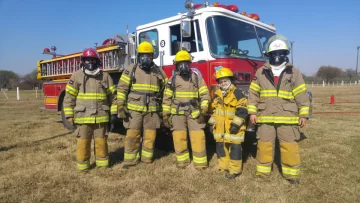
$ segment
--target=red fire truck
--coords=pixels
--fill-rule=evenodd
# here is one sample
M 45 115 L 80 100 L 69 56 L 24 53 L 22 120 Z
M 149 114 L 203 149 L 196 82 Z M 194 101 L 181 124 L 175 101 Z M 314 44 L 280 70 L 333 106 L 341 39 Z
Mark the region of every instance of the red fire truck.
M 192 54 L 194 71 L 202 75 L 208 86 L 212 97 L 217 87 L 215 76 L 215 69 L 220 66 L 228 67 L 233 71 L 237 79 L 235 82 L 237 87 L 247 91 L 256 71 L 266 60 L 263 53 L 267 40 L 276 33 L 274 26 L 261 22 L 258 14 L 248 14 L 244 12 L 239 13 L 237 5 L 224 5 L 217 2 L 210 5 L 207 1 L 203 4 L 193 4 L 191 0 L 187 0 L 185 4 L 187 12 L 146 24 L 138 26 L 135 32 L 124 35 L 117 35 L 113 38 L 105 40 L 101 46 L 95 46 L 102 60 L 102 70 L 107 72 L 112 76 L 114 83 L 118 82 L 122 72 L 130 63 L 136 62 L 136 46 L 143 41 L 149 41 L 155 48 L 154 62 L 164 70 L 169 78 L 172 74 L 175 68 L 173 60 L 178 50 L 186 49 Z M 65 86 L 72 73 L 80 68 L 80 52 L 62 56 L 56 55 L 56 48 L 52 47 L 51 51 L 46 47 L 43 53 L 53 55 L 52 59 L 38 61 L 38 79 L 45 80 L 44 87 L 44 108 L 61 112 L 65 127 L 69 127 L 62 111 L 62 104 L 65 92 Z

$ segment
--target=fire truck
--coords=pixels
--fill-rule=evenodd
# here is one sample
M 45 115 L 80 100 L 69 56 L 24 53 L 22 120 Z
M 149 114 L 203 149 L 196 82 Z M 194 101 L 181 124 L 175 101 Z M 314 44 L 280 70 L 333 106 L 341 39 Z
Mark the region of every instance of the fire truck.
M 193 60 L 192 69 L 203 77 L 209 88 L 212 98 L 217 87 L 215 76 L 216 69 L 222 66 L 229 68 L 233 71 L 236 77 L 235 83 L 237 87 L 247 91 L 256 71 L 266 60 L 264 55 L 265 45 L 268 39 L 275 34 L 276 30 L 273 24 L 266 24 L 260 21 L 259 14 L 253 13 L 239 12 L 239 8 L 235 5 L 226 5 L 216 2 L 212 4 L 208 2 L 201 4 L 194 4 L 191 0 L 187 0 L 185 4 L 186 12 L 170 17 L 136 27 L 136 31 L 122 35 L 117 34 L 112 38 L 107 39 L 99 46 L 95 46 L 101 58 L 102 64 L 101 69 L 111 75 L 115 84 L 119 81 L 122 72 L 130 63 L 136 63 L 136 46 L 144 41 L 150 42 L 154 48 L 154 62 L 164 70 L 168 77 L 172 75 L 175 68 L 173 61 L 176 53 L 181 49 L 185 49 L 190 52 Z M 53 55 L 51 59 L 38 61 L 37 65 L 38 73 L 37 78 L 45 81 L 43 87 L 45 109 L 61 112 L 64 127 L 71 128 L 66 121 L 62 107 L 66 84 L 72 73 L 80 69 L 80 52 L 67 55 L 57 55 L 55 46 L 50 49 L 45 48 L 43 53 Z

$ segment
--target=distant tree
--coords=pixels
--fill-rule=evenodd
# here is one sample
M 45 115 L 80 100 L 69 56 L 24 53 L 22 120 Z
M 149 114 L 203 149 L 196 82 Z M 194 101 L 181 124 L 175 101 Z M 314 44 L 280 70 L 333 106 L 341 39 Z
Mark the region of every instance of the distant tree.
M 349 77 L 350 82 L 352 78 L 356 77 L 356 71 L 352 69 L 346 69 L 345 73 L 346 77 Z
M 34 69 L 32 72 L 25 75 L 21 77 L 21 83 L 20 85 L 22 89 L 34 89 L 36 87 L 41 87 L 42 81 L 38 80 L 37 79 L 37 69 Z
M 329 66 L 321 66 L 317 72 L 317 77 L 319 77 L 323 78 L 326 82 L 327 83 L 333 79 L 337 77 L 341 77 L 342 75 L 342 70 L 340 68 Z
M 12 88 L 12 84 L 13 85 L 18 81 L 19 77 L 15 72 L 11 71 L 4 70 L 0 70 L 0 87 L 3 88 Z

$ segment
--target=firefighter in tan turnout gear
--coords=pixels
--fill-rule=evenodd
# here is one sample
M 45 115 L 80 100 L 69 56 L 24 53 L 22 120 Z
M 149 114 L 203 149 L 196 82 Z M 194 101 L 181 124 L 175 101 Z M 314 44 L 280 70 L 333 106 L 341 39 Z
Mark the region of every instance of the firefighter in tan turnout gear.
M 190 163 L 190 159 L 187 144 L 187 130 L 189 130 L 192 149 L 192 157 L 196 169 L 203 169 L 207 167 L 207 160 L 205 135 L 203 129 L 205 126 L 205 116 L 208 110 L 208 106 L 210 98 L 208 89 L 204 80 L 201 76 L 191 70 L 191 56 L 187 51 L 181 50 L 176 54 L 174 62 L 176 66 L 175 74 L 168 80 L 163 97 L 163 121 L 165 126 L 173 130 L 173 138 L 177 161 L 177 168 L 185 168 Z
M 156 129 L 160 128 L 161 121 L 159 115 L 161 111 L 161 96 L 167 80 L 166 75 L 161 68 L 154 64 L 153 60 L 154 48 L 149 42 L 144 41 L 138 45 L 138 64 L 130 64 L 123 72 L 119 82 L 117 90 L 118 112 L 119 118 L 124 118 L 124 126 L 127 130 L 125 141 L 124 163 L 123 168 L 127 169 L 129 166 L 133 166 L 140 162 L 140 156 L 143 163 L 152 163 L 154 144 L 156 136 Z M 141 138 L 142 140 L 142 148 L 140 154 L 140 150 Z M 143 132 L 143 138 L 141 135 Z
M 248 102 L 248 111 L 251 115 L 250 120 L 252 124 L 258 124 L 257 139 L 258 137 L 257 166 L 257 175 L 269 175 L 271 171 L 274 157 L 275 137 L 279 138 L 280 147 L 282 171 L 284 178 L 288 180 L 291 184 L 299 184 L 300 160 L 298 141 L 300 137 L 299 126 L 304 127 L 309 117 L 309 99 L 307 95 L 306 87 L 302 75 L 298 69 L 288 62 L 287 54 L 289 54 L 288 41 L 283 35 L 275 35 L 270 38 L 267 43 L 267 55 L 269 58 L 269 63 L 267 63 L 257 70 L 256 74 L 250 86 L 250 90 Z
M 88 48 L 83 51 L 81 58 L 81 69 L 75 72 L 71 77 L 65 89 L 66 93 L 64 99 L 63 105 L 65 116 L 67 117 L 68 123 L 77 125 L 75 132 L 77 139 L 77 168 L 80 170 L 88 170 L 90 166 L 91 146 L 91 141 L 94 136 L 96 165 L 99 167 L 107 167 L 109 163 L 107 139 L 108 131 L 108 123 L 111 117 L 111 123 L 115 122 L 117 117 L 116 94 L 116 88 L 113 84 L 113 81 L 109 74 L 100 70 L 100 59 L 96 50 L 92 48 Z
M 216 79 L 220 87 L 215 93 L 215 97 L 212 105 L 213 113 L 208 122 L 210 129 L 213 133 L 216 144 L 216 151 L 218 159 L 219 170 L 225 173 L 226 178 L 232 179 L 239 175 L 242 171 L 242 148 L 241 143 L 243 142 L 246 128 L 246 121 L 248 116 L 247 105 L 247 99 L 243 92 L 232 84 L 234 77 L 233 73 L 229 68 L 222 67 L 216 71 Z

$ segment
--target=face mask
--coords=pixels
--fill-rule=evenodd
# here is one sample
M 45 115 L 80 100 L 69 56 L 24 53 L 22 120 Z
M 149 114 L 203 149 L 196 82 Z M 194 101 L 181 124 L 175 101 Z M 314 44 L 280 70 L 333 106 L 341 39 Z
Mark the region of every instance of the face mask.
M 219 81 L 219 86 L 223 91 L 228 89 L 229 88 L 231 84 L 231 80 L 227 78 L 221 78 Z
M 189 75 L 190 73 L 190 62 L 179 62 L 176 66 L 177 70 L 179 71 L 180 75 Z
M 141 54 L 139 57 L 139 61 L 143 69 L 149 69 L 151 67 L 152 59 L 152 55 L 150 54 Z
M 85 69 L 86 69 L 90 71 L 93 71 L 98 68 L 98 65 L 96 64 L 87 63 L 84 65 Z
M 273 65 L 277 66 L 285 62 L 286 60 L 286 52 L 284 51 L 274 51 L 269 53 L 270 57 L 270 64 Z

